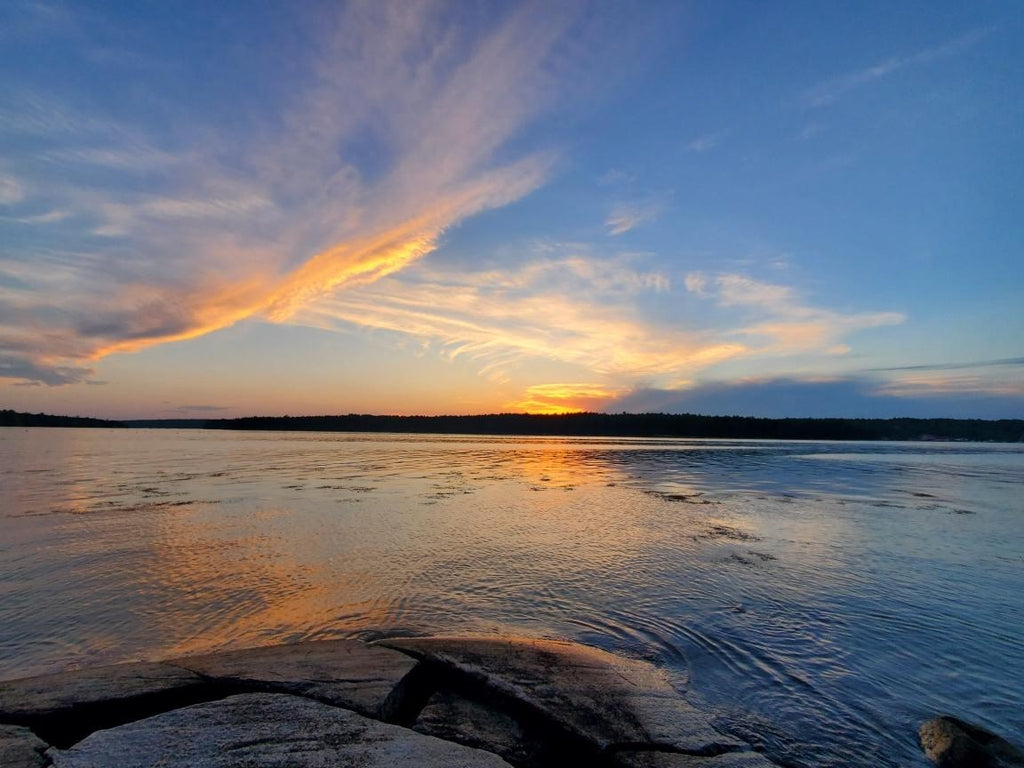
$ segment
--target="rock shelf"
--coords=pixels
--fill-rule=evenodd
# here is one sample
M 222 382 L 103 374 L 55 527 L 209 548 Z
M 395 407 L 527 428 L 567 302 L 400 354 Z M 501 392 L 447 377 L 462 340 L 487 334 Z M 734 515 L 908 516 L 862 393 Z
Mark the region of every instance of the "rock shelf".
M 517 766 L 521 768 L 579 765 L 631 768 L 769 768 L 773 765 L 745 744 L 715 730 L 707 718 L 678 695 L 661 671 L 651 665 L 571 643 L 517 637 L 394 638 L 370 644 L 355 640 L 313 642 L 204 655 L 152 663 L 123 664 L 0 683 L 0 764 L 6 768 L 82 768 L 274 766 Z

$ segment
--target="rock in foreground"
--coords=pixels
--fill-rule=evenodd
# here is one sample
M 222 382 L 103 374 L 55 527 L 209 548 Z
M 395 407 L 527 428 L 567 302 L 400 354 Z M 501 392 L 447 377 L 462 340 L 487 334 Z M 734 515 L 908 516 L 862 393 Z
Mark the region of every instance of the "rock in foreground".
M 571 643 L 541 640 L 486 638 L 412 638 L 381 641 L 382 645 L 414 654 L 425 662 L 464 676 L 521 708 L 531 711 L 540 719 L 555 723 L 601 751 L 610 751 L 627 744 L 646 744 L 664 751 L 707 756 L 750 749 L 740 742 L 716 731 L 705 716 L 680 697 L 658 669 L 646 663 L 625 659 L 600 650 Z
M 402 638 L 368 644 L 353 640 L 306 643 L 177 659 L 159 664 L 131 664 L 0 683 L 0 736 L 26 768 L 51 764 L 58 768 L 178 766 L 251 766 L 418 765 L 550 767 L 569 765 L 628 768 L 769 768 L 772 764 L 741 742 L 715 731 L 707 717 L 680 697 L 656 667 L 575 644 L 524 638 Z
M 920 743 L 927 757 L 940 768 L 1024 768 L 1024 753 L 1004 739 L 980 727 L 950 716 L 941 716 L 925 722 L 919 729 Z
M 96 732 L 67 751 L 50 750 L 54 768 L 142 768 L 149 765 L 164 768 L 229 768 L 233 766 L 360 766 L 366 768 L 422 768 L 458 766 L 469 768 L 508 768 L 508 764 L 496 755 L 420 734 L 409 729 L 372 720 L 351 711 L 287 694 L 242 694 L 217 701 L 186 707 L 113 729 Z
M 0 767 L 5 768 L 46 768 L 50 763 L 44 754 L 48 746 L 27 728 L 9 725 L 0 725 Z

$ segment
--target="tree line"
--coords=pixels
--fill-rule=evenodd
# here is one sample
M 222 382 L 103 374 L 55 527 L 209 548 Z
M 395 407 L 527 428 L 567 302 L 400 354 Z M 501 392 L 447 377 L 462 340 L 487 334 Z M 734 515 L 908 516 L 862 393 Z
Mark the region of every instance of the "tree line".
M 11 410 L 0 410 L 0 426 L 29 427 L 91 427 L 114 428 L 125 426 L 119 422 L 85 417 L 52 415 L 41 413 L 34 414 L 18 412 Z
M 631 413 L 612 414 L 584 412 L 558 415 L 498 414 L 463 416 L 399 416 L 354 414 L 329 416 L 259 417 L 207 420 L 204 427 L 214 429 L 423 433 L 502 435 L 722 438 L 745 439 L 880 440 L 954 440 L 1016 442 L 1024 440 L 1024 419 L 980 420 L 898 418 L 888 419 L 802 418 L 779 419 L 735 416 L 710 416 L 693 414 Z
M 116 421 L 0 410 L 0 426 L 43 427 L 117 427 L 202 429 L 467 434 L 496 435 L 716 438 L 731 439 L 841 440 L 850 441 L 881 440 L 893 441 L 950 440 L 989 442 L 1024 442 L 1024 419 L 989 420 L 896 418 L 886 419 L 812 418 L 767 418 L 732 416 L 710 416 L 694 414 L 632 413 L 611 414 L 586 412 L 555 415 L 518 414 L 514 413 L 461 416 L 406 416 L 358 414 L 311 416 L 258 416 L 228 419 L 180 419 Z

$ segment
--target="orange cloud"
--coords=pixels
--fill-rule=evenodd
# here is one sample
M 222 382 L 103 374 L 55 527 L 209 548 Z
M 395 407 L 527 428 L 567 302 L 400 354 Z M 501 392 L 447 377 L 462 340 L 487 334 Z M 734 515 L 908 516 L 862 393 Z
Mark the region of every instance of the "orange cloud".
M 380 280 L 432 252 L 444 230 L 479 212 L 517 200 L 544 183 L 554 157 L 540 152 L 497 162 L 496 155 L 565 85 L 550 78 L 550 57 L 576 19 L 569 7 L 540 14 L 528 4 L 502 16 L 480 35 L 459 27 L 460 18 L 426 3 L 401 9 L 373 3 L 347 5 L 320 25 L 325 34 L 307 87 L 281 107 L 283 129 L 273 136 L 205 136 L 210 143 L 170 155 L 131 128 L 50 105 L 43 110 L 53 116 L 31 123 L 43 131 L 51 123 L 90 126 L 77 140 L 103 145 L 58 147 L 49 153 L 103 167 L 101 179 L 136 170 L 144 159 L 151 186 L 91 183 L 83 188 L 62 180 L 45 204 L 67 213 L 61 226 L 80 228 L 90 249 L 0 260 L 0 273 L 28 269 L 10 290 L 0 285 L 0 378 L 33 378 L 38 371 L 197 337 L 253 316 L 283 322 L 310 303 L 341 288 Z M 377 176 L 359 167 L 360 155 L 342 151 L 368 134 L 379 142 L 385 170 Z M 48 383 L 62 383 L 67 376 L 43 376 Z
M 505 404 L 511 410 L 539 414 L 559 414 L 586 411 L 599 411 L 613 399 L 624 394 L 624 390 L 611 388 L 597 384 L 560 383 L 528 386 L 521 400 Z
M 391 228 L 338 244 L 315 255 L 293 273 L 269 296 L 263 309 L 268 318 L 275 321 L 284 321 L 301 307 L 345 285 L 371 283 L 400 270 L 436 248 L 437 239 L 446 227 L 481 210 L 506 204 L 530 192 L 542 183 L 547 171 L 547 162 L 541 157 L 532 157 L 497 171 L 493 171 L 441 198 L 431 201 L 422 213 Z
M 586 373 L 630 379 L 676 375 L 680 371 L 703 367 L 745 353 L 745 345 L 646 321 L 638 315 L 639 296 L 665 289 L 666 281 L 629 268 L 622 260 L 583 259 L 576 255 L 566 258 L 544 258 L 501 273 L 442 272 L 423 268 L 337 293 L 311 305 L 296 315 L 295 322 L 328 329 L 356 326 L 377 328 L 437 341 L 447 357 L 468 356 L 478 361 L 482 373 L 507 378 L 507 373 L 528 359 L 539 358 L 575 366 Z

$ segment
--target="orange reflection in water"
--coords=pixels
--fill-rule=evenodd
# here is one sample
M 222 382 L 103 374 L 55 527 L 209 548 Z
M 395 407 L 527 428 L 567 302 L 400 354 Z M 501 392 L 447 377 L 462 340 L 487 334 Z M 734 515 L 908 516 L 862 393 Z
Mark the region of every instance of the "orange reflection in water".
M 354 465 L 363 469 L 361 485 L 352 485 L 353 467 L 347 455 L 332 465 L 329 451 L 302 485 L 293 467 L 236 501 L 191 502 L 150 517 L 152 562 L 140 581 L 141 606 L 160 641 L 150 654 L 153 658 L 322 637 L 351 636 L 392 629 L 409 629 L 440 621 L 471 622 L 479 606 L 495 612 L 509 595 L 541 594 L 564 575 L 569 562 L 572 570 L 587 574 L 622 567 L 658 537 L 631 514 L 635 491 L 609 487 L 618 476 L 592 447 L 560 439 L 518 441 L 470 440 L 405 444 L 404 459 L 382 466 L 371 442 Z M 267 502 L 266 493 L 294 486 L 292 503 Z M 324 481 L 343 471 L 347 480 L 344 491 Z M 440 613 L 421 619 L 426 606 L 440 606 Z M 620 494 L 622 503 L 609 503 L 608 492 Z M 359 446 L 338 444 L 338 448 L 359 453 Z
M 181 513 L 161 516 L 153 540 L 154 568 L 148 575 L 148 588 L 159 595 L 152 618 L 167 641 L 159 653 L 172 656 L 229 648 L 254 646 L 313 638 L 335 622 L 339 610 L 349 615 L 346 631 L 356 634 L 360 629 L 388 625 L 387 605 L 374 598 L 371 577 L 348 568 L 332 568 L 330 562 L 318 561 L 315 538 L 310 538 L 305 548 L 300 537 L 279 534 L 293 516 L 287 510 L 271 509 L 254 512 L 224 514 L 221 505 L 197 504 Z M 338 605 L 341 595 L 347 604 Z
M 63 570 L 39 588 L 61 597 L 60 614 L 48 624 L 32 627 L 33 635 L 73 644 L 49 654 L 64 663 L 78 658 L 93 663 L 173 656 L 307 639 L 370 635 L 384 631 L 486 631 L 499 626 L 536 626 L 542 615 L 571 615 L 606 575 L 628 571 L 653 545 L 678 532 L 684 505 L 666 505 L 634 488 L 620 456 L 629 441 L 477 437 L 169 434 L 125 434 L 108 438 L 116 458 L 74 474 L 83 484 L 67 495 L 90 500 L 49 518 L 69 528 L 60 555 Z

